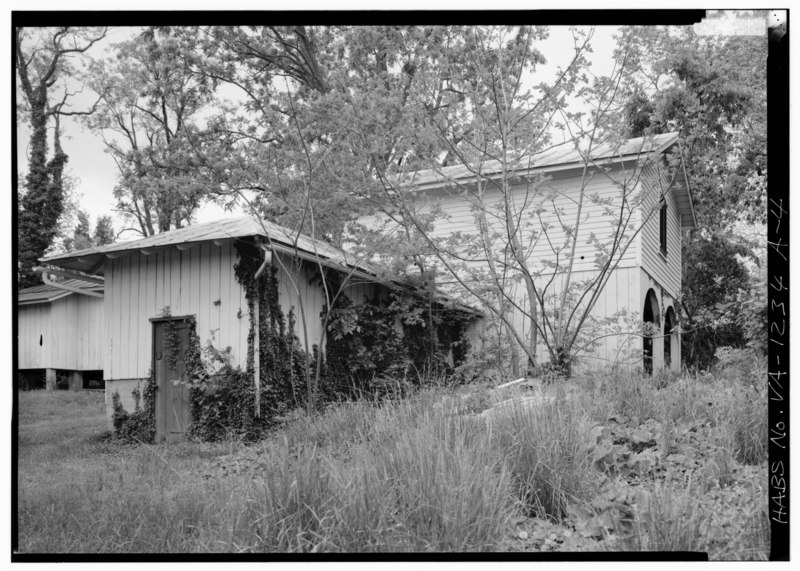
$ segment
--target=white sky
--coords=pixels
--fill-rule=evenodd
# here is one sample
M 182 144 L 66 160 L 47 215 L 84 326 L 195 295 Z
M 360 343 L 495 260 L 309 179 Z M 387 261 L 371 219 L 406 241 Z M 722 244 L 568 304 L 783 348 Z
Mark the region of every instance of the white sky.
M 125 226 L 120 218 L 114 211 L 115 202 L 113 192 L 118 170 L 113 160 L 105 151 L 105 146 L 101 138 L 87 129 L 76 119 L 67 117 L 62 120 L 63 130 L 62 145 L 69 158 L 67 173 L 77 180 L 75 193 L 80 208 L 89 211 L 93 225 L 99 216 L 110 214 L 114 220 L 114 227 L 117 232 Z M 567 28 L 554 26 L 550 30 L 550 37 L 537 46 L 547 59 L 547 65 L 541 67 L 537 77 L 547 80 L 555 76 L 555 68 L 567 66 L 573 54 L 572 37 Z M 588 55 L 595 75 L 610 74 L 613 65 L 612 54 L 614 47 L 613 35 L 617 27 L 598 26 L 592 42 L 593 53 Z M 112 44 L 131 38 L 139 28 L 111 28 L 107 38 L 90 52 L 91 57 L 98 59 L 113 54 Z M 29 130 L 25 124 L 19 124 L 18 129 L 19 143 L 17 157 L 20 172 L 27 171 L 27 148 L 29 141 Z M 195 214 L 198 223 L 233 215 L 212 204 L 208 204 Z M 87 88 L 86 92 L 74 100 L 74 107 L 78 109 L 91 107 L 96 95 Z M 121 238 L 133 238 L 132 234 L 128 233 Z M 52 145 L 52 133 L 47 143 Z

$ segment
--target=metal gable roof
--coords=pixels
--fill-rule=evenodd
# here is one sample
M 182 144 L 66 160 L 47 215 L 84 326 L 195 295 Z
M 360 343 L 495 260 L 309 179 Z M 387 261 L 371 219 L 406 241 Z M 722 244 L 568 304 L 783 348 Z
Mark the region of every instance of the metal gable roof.
M 264 221 L 262 225 L 255 217 L 243 216 L 189 226 L 136 240 L 95 247 L 40 259 L 43 263 L 89 274 L 103 275 L 103 266 L 107 255 L 120 254 L 141 250 L 155 249 L 180 244 L 191 244 L 211 241 L 259 236 L 264 237 L 282 246 L 294 248 L 295 244 L 298 251 L 318 256 L 322 259 L 341 265 L 352 265 L 353 260 L 348 258 L 342 251 L 325 243 L 270 222 Z M 357 264 L 367 271 L 367 264 Z

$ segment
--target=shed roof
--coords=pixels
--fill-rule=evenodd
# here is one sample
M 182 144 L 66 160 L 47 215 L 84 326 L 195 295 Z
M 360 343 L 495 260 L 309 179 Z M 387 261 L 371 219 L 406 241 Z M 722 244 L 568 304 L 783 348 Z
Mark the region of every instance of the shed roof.
M 489 160 L 477 165 L 458 165 L 412 172 L 401 175 L 396 181 L 398 186 L 418 190 L 428 190 L 444 186 L 451 182 L 467 183 L 476 181 L 478 177 L 492 179 L 502 175 L 502 163 L 497 160 Z M 601 165 L 610 164 L 642 159 L 667 152 L 671 148 L 677 144 L 680 148 L 678 131 L 645 137 L 631 138 L 619 144 L 605 143 L 597 146 L 590 155 L 591 161 Z M 509 167 L 518 175 L 550 172 L 581 167 L 584 163 L 584 158 L 571 141 L 550 147 L 550 148 L 521 158 Z M 674 187 L 683 227 L 695 227 L 696 223 L 685 169 L 681 169 Z
M 68 291 L 49 285 L 44 284 L 23 289 L 18 291 L 18 305 L 29 305 L 39 303 L 49 303 L 56 300 L 73 294 L 74 292 Z M 100 285 L 91 286 L 82 281 L 74 279 L 67 279 L 60 283 L 66 285 L 94 292 L 102 292 L 104 287 Z

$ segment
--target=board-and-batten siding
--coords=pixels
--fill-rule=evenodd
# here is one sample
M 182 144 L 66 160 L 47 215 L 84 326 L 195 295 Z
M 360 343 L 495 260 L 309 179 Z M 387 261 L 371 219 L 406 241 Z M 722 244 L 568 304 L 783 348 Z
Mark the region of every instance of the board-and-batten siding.
M 643 224 L 640 241 L 641 259 L 641 267 L 673 297 L 677 297 L 681 288 L 681 279 L 682 265 L 680 216 L 674 194 L 670 191 L 666 193 L 667 207 L 667 256 L 661 255 L 659 237 L 659 208 L 652 209 L 659 203 L 662 188 L 669 187 L 669 176 L 664 168 L 656 169 L 654 164 L 646 169 L 646 177 L 643 182 L 642 211 Z
M 19 307 L 18 314 L 19 336 L 19 369 L 48 368 L 79 371 L 98 370 L 103 368 L 103 343 L 106 338 L 102 299 L 76 294 L 72 294 L 49 303 L 35 304 Z M 41 337 L 42 344 L 38 345 Z
M 235 276 L 234 265 L 238 260 L 232 241 L 219 246 L 206 242 L 181 251 L 176 248 L 158 249 L 148 256 L 137 252 L 108 262 L 106 271 L 108 319 L 109 332 L 104 367 L 106 380 L 140 379 L 148 377 L 152 359 L 152 318 L 160 316 L 168 305 L 171 316 L 195 315 L 196 328 L 202 347 L 209 341 L 219 350 L 231 346 L 234 365 L 245 366 L 249 325 L 249 314 L 245 295 Z M 296 319 L 295 332 L 304 346 L 304 328 L 308 327 L 308 346 L 318 344 L 322 324 L 320 316 L 324 306 L 324 295 L 318 283 L 312 281 L 315 272 L 309 263 L 303 263 L 299 270 L 287 257 L 281 257 L 283 264 L 274 259 L 279 285 L 279 299 L 285 317 L 293 307 Z M 374 284 L 356 283 L 344 290 L 356 305 L 374 293 Z M 298 290 L 302 297 L 306 318 L 304 323 L 299 310 Z M 285 274 L 288 270 L 296 275 L 297 291 Z
M 249 320 L 245 295 L 235 278 L 233 266 L 236 261 L 236 252 L 231 241 L 218 246 L 212 243 L 202 243 L 183 250 L 172 248 L 159 249 L 147 256 L 137 252 L 107 262 L 106 275 L 106 294 L 108 337 L 104 372 L 107 380 L 144 378 L 148 376 L 152 359 L 152 318 L 163 314 L 165 307 L 169 307 L 169 313 L 174 316 L 191 315 L 196 316 L 196 330 L 203 347 L 209 340 L 218 350 L 231 346 L 234 363 L 243 365 L 247 354 L 247 340 Z

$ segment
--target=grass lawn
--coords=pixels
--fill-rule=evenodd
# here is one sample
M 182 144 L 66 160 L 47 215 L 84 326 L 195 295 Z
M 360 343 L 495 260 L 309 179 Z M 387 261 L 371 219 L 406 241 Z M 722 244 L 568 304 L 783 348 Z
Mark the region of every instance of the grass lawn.
M 425 390 L 407 400 L 379 405 L 363 402 L 338 406 L 313 419 L 299 417 L 257 444 L 186 442 L 157 446 L 120 444 L 108 435 L 101 392 L 20 392 L 19 465 L 19 549 L 22 553 L 421 551 L 545 551 L 690 550 L 707 552 L 712 559 L 766 559 L 769 549 L 766 483 L 766 396 L 754 386 L 713 377 L 667 380 L 590 376 L 503 396 L 485 389 Z

